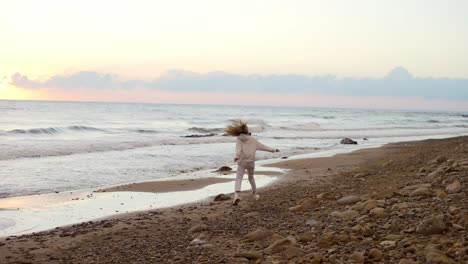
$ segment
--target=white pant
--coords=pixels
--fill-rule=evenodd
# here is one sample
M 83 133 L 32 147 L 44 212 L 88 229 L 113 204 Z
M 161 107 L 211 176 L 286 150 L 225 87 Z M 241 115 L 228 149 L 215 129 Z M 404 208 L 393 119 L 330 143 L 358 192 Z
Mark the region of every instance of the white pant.
M 252 190 L 253 193 L 257 192 L 256 191 L 256 186 L 254 177 L 255 163 L 256 162 L 238 162 L 237 173 L 235 184 L 235 191 L 240 193 L 241 189 L 241 183 L 246 169 L 248 173 L 248 179 L 250 183 Z

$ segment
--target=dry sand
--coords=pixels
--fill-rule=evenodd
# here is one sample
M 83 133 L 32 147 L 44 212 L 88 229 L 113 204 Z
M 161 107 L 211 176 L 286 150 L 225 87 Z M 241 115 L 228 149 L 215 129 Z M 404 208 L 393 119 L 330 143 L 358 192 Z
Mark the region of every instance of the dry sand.
M 328 158 L 297 160 L 287 160 L 275 165 L 292 170 L 288 174 L 271 186 L 260 191 L 261 199 L 255 202 L 245 191 L 239 206 L 232 206 L 230 201 L 197 203 L 176 208 L 151 211 L 108 220 L 96 221 L 36 234 L 0 239 L 0 263 L 400 263 L 468 263 L 468 243 L 467 239 L 468 219 L 468 136 L 450 139 L 391 144 L 380 148 L 363 150 Z

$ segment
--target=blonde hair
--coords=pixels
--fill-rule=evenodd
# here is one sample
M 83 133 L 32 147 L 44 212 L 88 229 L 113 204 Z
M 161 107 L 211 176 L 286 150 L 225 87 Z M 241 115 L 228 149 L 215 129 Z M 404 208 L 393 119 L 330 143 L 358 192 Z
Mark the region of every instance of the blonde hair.
M 249 132 L 247 124 L 247 122 L 242 120 L 232 120 L 230 125 L 227 126 L 224 130 L 228 136 L 238 136 L 242 134 L 248 134 Z

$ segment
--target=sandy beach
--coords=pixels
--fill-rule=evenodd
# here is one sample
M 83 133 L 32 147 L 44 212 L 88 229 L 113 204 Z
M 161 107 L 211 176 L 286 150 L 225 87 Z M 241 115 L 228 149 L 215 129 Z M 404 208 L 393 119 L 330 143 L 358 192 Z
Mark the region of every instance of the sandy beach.
M 289 173 L 268 187 L 260 190 L 261 199 L 257 202 L 252 199 L 245 183 L 239 206 L 232 206 L 230 200 L 201 202 L 178 207 L 125 215 L 110 219 L 93 221 L 40 233 L 4 238 L 0 240 L 0 263 L 397 263 L 401 264 L 418 263 L 468 263 L 468 193 L 466 188 L 468 172 L 468 137 L 389 144 L 379 148 L 361 150 L 328 158 L 285 160 L 272 166 L 289 169 Z M 129 190 L 134 191 L 168 191 L 197 189 L 210 184 L 213 179 L 188 181 L 168 182 L 159 188 L 146 182 L 107 189 L 106 192 Z

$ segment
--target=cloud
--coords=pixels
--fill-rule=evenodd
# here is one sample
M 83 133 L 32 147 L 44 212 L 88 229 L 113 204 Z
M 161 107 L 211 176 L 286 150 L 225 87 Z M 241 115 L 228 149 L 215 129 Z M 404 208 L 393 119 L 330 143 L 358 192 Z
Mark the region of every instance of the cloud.
M 432 99 L 461 100 L 468 100 L 468 79 L 432 78 L 425 78 L 415 77 L 402 67 L 396 67 L 382 78 L 338 78 L 332 75 L 309 76 L 292 74 L 280 75 L 242 75 L 223 72 L 211 72 L 203 74 L 180 70 L 170 70 L 153 80 L 120 80 L 117 75 L 106 74 L 90 71 L 83 71 L 70 75 L 58 75 L 45 80 L 32 80 L 18 72 L 11 77 L 11 84 L 20 87 L 34 89 L 47 88 L 70 89 L 82 88 L 95 89 L 128 89 L 141 88 L 179 92 L 228 92 L 232 93 L 241 92 L 287 94 L 317 94 L 343 96 L 378 96 L 401 97 L 416 97 Z

